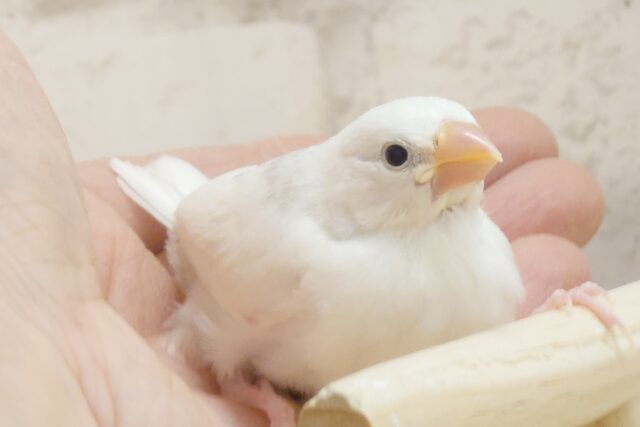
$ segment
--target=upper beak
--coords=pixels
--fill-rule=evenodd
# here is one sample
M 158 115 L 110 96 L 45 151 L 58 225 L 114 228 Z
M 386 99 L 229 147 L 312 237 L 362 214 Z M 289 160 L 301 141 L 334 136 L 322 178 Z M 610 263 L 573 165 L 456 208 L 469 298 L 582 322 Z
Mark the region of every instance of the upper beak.
M 480 127 L 474 124 L 459 122 L 446 122 L 440 128 L 437 135 L 437 142 L 434 154 L 435 165 L 429 171 L 423 171 L 415 180 L 422 183 L 426 182 L 425 178 L 431 179 L 431 183 L 433 195 L 437 196 L 464 185 L 483 180 L 497 163 L 502 161 L 502 156 L 495 146 L 491 143 L 488 137 Z

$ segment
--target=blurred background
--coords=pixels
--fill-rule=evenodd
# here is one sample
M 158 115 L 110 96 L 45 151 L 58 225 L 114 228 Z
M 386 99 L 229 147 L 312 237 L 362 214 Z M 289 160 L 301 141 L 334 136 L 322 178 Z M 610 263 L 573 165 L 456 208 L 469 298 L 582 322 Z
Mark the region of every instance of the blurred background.
M 169 148 L 222 143 L 237 143 L 270 136 L 300 133 L 331 133 L 373 105 L 401 96 L 439 94 L 456 100 L 471 108 L 499 104 L 520 106 L 534 112 L 547 122 L 559 139 L 561 156 L 587 166 L 604 186 L 607 204 L 604 226 L 587 248 L 595 279 L 609 287 L 640 279 L 640 9 L 639 0 L 540 0 L 536 1 L 334 0 L 0 0 L 0 25 L 20 47 L 47 92 L 66 132 L 73 153 L 78 160 L 108 155 L 146 153 Z

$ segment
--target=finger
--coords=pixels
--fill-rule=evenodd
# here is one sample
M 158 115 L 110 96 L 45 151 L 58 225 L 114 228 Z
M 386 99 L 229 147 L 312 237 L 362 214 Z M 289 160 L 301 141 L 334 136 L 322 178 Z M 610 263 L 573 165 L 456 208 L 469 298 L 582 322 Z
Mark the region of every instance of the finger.
M 137 235 L 131 229 L 107 204 L 89 192 L 85 192 L 85 202 L 90 220 L 91 232 L 96 255 L 95 264 L 100 279 L 102 294 L 104 298 L 122 318 L 126 320 L 141 336 L 146 337 L 160 333 L 167 318 L 174 309 L 178 301 L 179 293 L 171 276 L 166 268 L 151 252 L 147 251 Z
M 520 316 L 526 316 L 537 307 L 544 303 L 554 290 L 560 288 L 569 289 L 583 283 L 589 279 L 590 273 L 586 257 L 578 247 L 565 239 L 552 235 L 536 234 L 517 239 L 512 242 L 512 247 L 525 287 L 526 296 L 519 310 Z
M 177 150 L 169 154 L 179 157 L 191 163 L 208 176 L 214 176 L 244 166 L 262 163 L 273 158 L 295 150 L 307 147 L 323 141 L 326 137 L 319 135 L 300 135 L 296 136 L 279 137 L 260 140 L 247 144 L 223 145 Z M 138 159 L 141 163 L 145 163 L 158 156 L 152 155 Z
M 74 169 L 62 130 L 41 88 L 18 51 L 0 31 L 0 268 L 4 273 L 0 291 L 11 285 L 17 285 L 11 295 L 37 301 L 39 305 L 55 303 L 65 306 L 99 294 L 95 273 L 92 269 L 92 256 L 88 224 Z M 33 307 L 35 312 L 41 307 Z
M 567 239 L 581 246 L 587 243 L 597 230 L 602 220 L 604 209 L 603 193 L 592 175 L 583 167 L 558 159 L 542 159 L 525 164 L 504 176 L 487 189 L 482 207 L 511 240 L 530 234 L 542 233 L 553 234 Z
M 92 253 L 87 220 L 74 169 L 61 128 L 45 96 L 21 55 L 0 30 L 0 324 L 2 376 L 0 387 L 2 425 L 96 425 L 95 413 L 89 405 L 79 375 L 80 355 L 76 312 L 99 296 L 97 277 L 92 265 Z
M 494 182 L 519 166 L 534 160 L 547 157 L 557 157 L 558 150 L 555 138 L 547 126 L 536 116 L 521 109 L 509 107 L 489 107 L 476 110 L 473 113 L 478 122 L 502 154 L 504 161 L 496 166 L 485 180 L 485 184 L 489 186 Z
M 175 155 L 191 163 L 209 176 L 214 176 L 239 167 L 262 162 L 282 154 L 320 142 L 325 137 L 319 136 L 293 136 L 259 141 L 249 144 L 211 146 L 180 150 L 163 154 Z M 155 253 L 162 249 L 166 233 L 165 228 L 122 193 L 115 180 L 115 176 L 108 164 L 108 158 L 78 163 L 78 173 L 83 187 L 101 199 L 113 208 L 130 227 L 136 232 L 147 247 Z M 127 158 L 137 164 L 144 164 L 157 157 L 157 155 Z
M 192 387 L 191 381 L 196 373 L 182 370 L 173 371 L 174 364 L 167 364 L 167 357 L 161 357 L 137 334 L 105 303 L 101 302 L 80 307 L 74 314 L 74 353 L 74 374 L 81 379 L 74 378 L 83 394 L 83 401 L 90 409 L 94 420 L 98 420 L 101 425 L 140 425 L 139 420 L 150 420 L 147 425 L 256 427 L 267 425 L 265 417 L 252 409 L 229 401 L 199 388 L 206 385 L 205 381 L 196 380 Z M 69 394 L 69 384 L 75 384 L 68 381 L 62 395 Z M 93 425 L 97 423 L 75 422 L 71 425 Z M 77 413 L 75 408 L 68 411 Z M 57 363 L 64 368 L 65 363 Z M 50 375 L 44 379 L 50 381 Z M 183 373 L 188 376 L 180 378 Z

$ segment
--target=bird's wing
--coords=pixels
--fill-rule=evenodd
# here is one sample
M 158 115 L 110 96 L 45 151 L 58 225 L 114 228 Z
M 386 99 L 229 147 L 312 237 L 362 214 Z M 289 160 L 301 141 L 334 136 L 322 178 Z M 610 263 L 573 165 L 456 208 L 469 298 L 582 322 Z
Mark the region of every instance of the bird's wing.
M 178 205 L 185 197 L 208 180 L 206 176 L 188 162 L 172 156 L 162 156 L 148 165 L 143 167 L 115 158 L 111 159 L 110 166 L 117 175 L 117 181 L 124 193 L 128 196 L 137 204 L 168 228 L 172 228 L 174 221 L 174 215 Z
M 267 327 L 290 318 L 300 307 L 304 296 L 299 287 L 308 267 L 305 259 L 318 234 L 312 221 L 302 219 L 295 210 L 285 207 L 286 203 L 279 199 L 262 167 L 252 167 L 235 174 L 227 174 L 210 181 L 186 198 L 180 206 L 176 215 L 176 224 L 170 237 L 170 247 L 175 244 L 181 258 L 186 261 L 197 278 L 198 286 L 202 286 L 215 300 L 217 305 L 234 318 L 258 327 Z

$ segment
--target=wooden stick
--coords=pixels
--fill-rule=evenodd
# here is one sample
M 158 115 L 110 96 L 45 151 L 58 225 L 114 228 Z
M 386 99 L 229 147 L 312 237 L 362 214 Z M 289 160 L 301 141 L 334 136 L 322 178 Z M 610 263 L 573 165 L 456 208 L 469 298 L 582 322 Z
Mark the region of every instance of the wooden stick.
M 599 421 L 588 427 L 636 427 L 640 426 L 640 395 L 639 395 Z
M 614 290 L 610 292 L 612 308 L 626 325 L 626 331 L 608 331 L 588 310 L 578 307 L 565 311 L 551 311 L 514 322 L 505 326 L 406 356 L 364 370 L 328 385 L 303 407 L 299 427 L 339 427 L 490 426 L 583 426 L 602 418 L 636 396 L 640 396 L 640 281 Z

